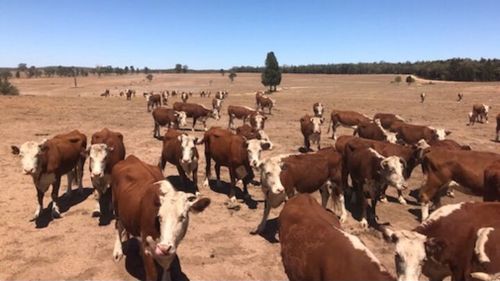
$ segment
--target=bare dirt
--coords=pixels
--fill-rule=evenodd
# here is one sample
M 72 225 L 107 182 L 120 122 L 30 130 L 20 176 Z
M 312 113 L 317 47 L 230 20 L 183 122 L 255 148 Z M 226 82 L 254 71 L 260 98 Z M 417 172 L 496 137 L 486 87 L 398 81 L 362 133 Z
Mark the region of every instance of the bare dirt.
M 31 178 L 22 175 L 19 160 L 10 153 L 10 145 L 19 145 L 28 140 L 41 140 L 76 128 L 88 136 L 104 127 L 123 132 L 127 154 L 134 154 L 146 162 L 157 164 L 162 144 L 152 137 L 153 122 L 142 96 L 143 91 L 175 90 L 194 91 L 194 96 L 188 101 L 211 105 L 211 98 L 199 98 L 199 90 L 228 90 L 230 95 L 223 105 L 223 115 L 220 121 L 208 120 L 209 126 L 227 126 L 226 108 L 229 104 L 254 106 L 254 92 L 262 89 L 259 74 L 239 74 L 232 85 L 227 77 L 219 74 L 155 74 L 152 82 L 147 82 L 143 75 L 78 78 L 78 88 L 73 88 L 73 78 L 12 79 L 13 83 L 21 89 L 22 97 L 0 97 L 1 118 L 0 177 L 1 181 L 0 206 L 3 212 L 0 230 L 0 280 L 25 280 L 82 279 L 103 280 L 132 279 L 141 267 L 134 255 L 136 248 L 128 247 L 129 257 L 116 264 L 112 259 L 114 224 L 100 226 L 97 218 L 90 217 L 94 204 L 88 172 L 84 177 L 84 194 L 74 192 L 61 203 L 62 219 L 50 220 L 47 211 L 37 223 L 30 221 L 36 206 L 36 194 Z M 281 90 L 273 95 L 277 102 L 276 109 L 266 124 L 266 131 L 275 145 L 274 151 L 264 152 L 263 157 L 285 153 L 296 153 L 302 142 L 298 121 L 301 116 L 312 111 L 312 104 L 317 101 L 324 102 L 329 113 L 333 108 L 354 110 L 369 115 L 379 112 L 391 112 L 399 114 L 409 122 L 443 127 L 453 132 L 450 137 L 477 150 L 500 152 L 500 144 L 493 142 L 495 122 L 466 126 L 468 113 L 475 102 L 492 105 L 491 120 L 500 110 L 500 83 L 429 83 L 420 80 L 412 85 L 390 83 L 394 75 L 284 75 Z M 280 247 L 274 237 L 277 226 L 276 218 L 281 208 L 273 210 L 265 236 L 253 236 L 249 234 L 261 219 L 263 206 L 261 188 L 250 186 L 250 193 L 255 201 L 237 211 L 229 211 L 225 206 L 227 188 L 210 190 L 202 187 L 201 192 L 213 200 L 206 212 L 192 216 L 188 232 L 178 251 L 184 279 L 199 280 L 286 280 L 281 262 Z M 405 193 L 409 204 L 405 207 L 393 201 L 378 206 L 378 214 L 381 222 L 389 222 L 397 228 L 411 228 L 418 224 L 417 216 L 419 208 L 414 198 Z M 344 228 L 358 235 L 390 271 L 394 273 L 392 246 L 384 242 L 375 231 L 360 229 L 358 221 L 350 217 Z M 115 96 L 127 87 L 137 90 L 138 96 L 131 101 Z M 418 167 L 407 185 L 416 190 L 424 179 Z M 456 192 L 456 198 L 445 198 L 444 203 L 481 199 Z M 322 146 L 333 144 L 326 134 L 326 124 L 323 128 Z M 199 182 L 204 180 L 204 157 L 200 161 Z M 99 96 L 107 87 L 115 97 L 103 98 Z M 169 164 L 164 174 L 177 176 L 176 170 Z M 464 93 L 464 100 L 458 104 L 456 97 L 458 92 Z M 427 95 L 425 103 L 421 104 L 419 94 L 424 91 Z M 223 169 L 223 180 L 228 181 L 228 171 Z M 45 198 L 45 207 L 51 200 L 48 192 Z M 340 133 L 351 134 L 352 130 L 340 129 Z M 65 191 L 65 179 L 59 195 Z

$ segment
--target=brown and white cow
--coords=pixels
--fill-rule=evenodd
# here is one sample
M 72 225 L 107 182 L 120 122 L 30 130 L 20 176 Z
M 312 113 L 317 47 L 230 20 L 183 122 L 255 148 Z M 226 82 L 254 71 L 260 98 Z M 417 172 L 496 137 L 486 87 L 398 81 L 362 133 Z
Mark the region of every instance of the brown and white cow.
M 358 135 L 359 137 L 369 139 L 389 142 L 390 143 L 396 143 L 397 141 L 396 133 L 394 133 L 387 131 L 383 128 L 379 119 L 376 119 L 372 122 L 362 122 L 358 125 L 354 131 L 353 135 Z
M 267 149 L 272 150 L 273 148 L 273 144 L 270 140 L 269 136 L 266 134 L 264 130 L 257 130 L 253 128 L 249 125 L 245 124 L 236 128 L 236 134 L 244 137 L 248 140 L 255 139 L 261 140 L 268 143 L 269 144 L 269 148 Z
M 473 123 L 477 121 L 478 122 L 484 123 L 485 120 L 487 124 L 488 122 L 488 115 L 489 111 L 492 107 L 488 105 L 484 104 L 474 104 L 472 110 L 472 115 L 476 117 Z
M 343 230 L 337 218 L 332 214 L 323 208 L 309 194 L 301 194 L 287 201 L 279 217 L 279 238 L 281 246 L 281 255 L 284 268 L 289 280 L 300 281 L 360 280 L 396 280 L 359 238 Z
M 257 109 L 263 112 L 266 107 L 268 110 L 268 114 L 272 114 L 272 108 L 275 106 L 276 102 L 275 100 L 268 97 L 262 94 L 263 95 L 256 95 L 257 105 Z
M 429 147 L 449 149 L 450 150 L 472 150 L 472 148 L 468 145 L 462 145 L 455 141 L 450 139 L 440 140 L 434 140 L 428 143 L 423 139 L 422 139 L 418 142 L 417 142 L 416 146 L 423 150 Z
M 127 98 L 125 99 L 130 101 L 133 95 L 134 97 L 135 95 L 135 90 L 129 89 L 127 89 L 125 93 L 126 97 Z
M 415 144 L 422 139 L 423 139 L 429 143 L 436 140 L 445 140 L 446 136 L 451 134 L 451 132 L 447 130 L 440 128 L 436 128 L 428 126 L 418 125 L 397 122 L 393 124 L 393 126 L 397 123 L 397 127 L 391 127 L 391 131 L 397 134 L 398 141 L 408 144 Z
M 315 153 L 296 155 L 280 155 L 269 158 L 262 162 L 260 166 L 261 182 L 261 187 L 265 197 L 264 213 L 261 221 L 256 229 L 251 234 L 263 233 L 271 208 L 277 208 L 288 198 L 293 197 L 296 193 L 312 193 L 320 190 L 322 201 L 322 206 L 326 208 L 330 194 L 335 208 L 339 211 L 340 220 L 344 222 L 347 217 L 342 189 L 342 156 L 331 147 L 319 151 Z
M 420 189 L 419 197 L 422 208 L 422 220 L 428 217 L 430 204 L 431 200 L 436 206 L 440 206 L 441 192 L 452 181 L 457 182 L 461 191 L 481 196 L 484 196 L 485 191 L 484 180 L 484 173 L 486 168 L 494 162 L 500 159 L 500 154 L 485 152 L 461 150 L 451 150 L 431 147 L 424 153 L 422 161 L 422 168 L 426 180 Z
M 181 93 L 181 98 L 182 102 L 186 103 L 189 97 L 188 93 L 184 92 Z
M 348 143 L 345 149 L 344 155 L 346 168 L 351 177 L 353 188 L 357 199 L 361 206 L 361 226 L 365 228 L 368 227 L 368 221 L 378 227 L 376 212 L 376 205 L 387 185 L 393 186 L 399 190 L 403 190 L 405 179 L 403 175 L 406 167 L 406 161 L 397 156 L 384 157 L 375 150 L 371 148 L 363 148 L 355 149 Z M 367 213 L 368 203 L 369 199 L 371 203 L 370 209 Z
M 173 109 L 162 107 L 160 107 L 153 110 L 152 114 L 154 122 L 154 133 L 153 138 L 161 138 L 160 131 L 160 127 L 166 126 L 169 128 L 173 128 L 177 129 L 182 126 L 183 127 L 187 125 L 187 114 L 183 111 L 177 111 Z
M 234 127 L 234 119 L 239 119 L 243 120 L 243 124 L 245 124 L 248 118 L 253 114 L 257 114 L 259 112 L 258 111 L 246 106 L 241 106 L 229 105 L 227 110 L 228 112 L 229 120 L 228 124 L 228 128 L 233 129 Z
M 379 119 L 381 124 L 383 128 L 388 130 L 390 129 L 392 124 L 396 122 L 405 122 L 405 120 L 401 117 L 398 115 L 391 113 L 376 113 L 373 118 L 374 120 Z
M 194 131 L 196 123 L 199 118 L 203 124 L 204 130 L 207 130 L 206 122 L 208 118 L 212 118 L 219 121 L 220 117 L 219 112 L 215 109 L 209 109 L 204 106 L 205 105 L 190 103 L 177 102 L 173 104 L 173 109 L 177 111 L 182 111 L 186 112 L 186 116 L 189 118 L 193 118 L 192 131 Z
M 323 117 L 323 115 L 325 108 L 323 104 L 319 102 L 317 102 L 313 104 L 313 112 L 315 117 Z
M 265 126 L 265 121 L 267 120 L 267 116 L 265 116 L 259 112 L 255 112 L 255 113 L 250 114 L 249 118 L 250 124 L 254 130 L 263 130 Z
M 302 133 L 304 140 L 304 147 L 306 152 L 311 151 L 311 142 L 317 144 L 317 149 L 320 150 L 321 148 L 321 126 L 324 121 L 324 117 L 314 117 L 306 114 L 299 120 L 300 122 L 301 133 Z
M 500 223 L 496 223 L 495 225 L 479 228 L 476 233 L 476 239 L 472 250 L 470 246 L 468 250 L 473 252 L 473 256 L 469 271 L 472 277 L 478 280 L 500 280 L 500 252 L 498 249 L 498 245 L 500 245 Z
M 495 140 L 498 142 L 500 142 L 500 112 L 496 117 L 496 136 Z
M 241 136 L 233 134 L 231 131 L 217 127 L 213 127 L 205 133 L 203 138 L 200 143 L 204 143 L 205 147 L 206 170 L 204 185 L 208 187 L 211 176 L 211 160 L 214 160 L 217 179 L 217 185 L 220 186 L 220 166 L 228 167 L 229 171 L 231 184 L 229 196 L 228 208 L 238 209 L 239 207 L 236 201 L 235 192 L 235 187 L 237 179 L 242 179 L 245 194 L 248 195 L 247 185 L 254 177 L 252 167 L 257 168 L 261 162 L 261 151 L 269 149 L 269 143 L 257 139 L 247 140 Z
M 336 129 L 340 126 L 342 126 L 355 129 L 361 122 L 370 122 L 371 120 L 370 118 L 364 115 L 357 112 L 351 111 L 345 111 L 333 110 L 331 113 L 331 118 L 330 123 L 328 127 L 328 134 L 332 129 L 332 139 L 336 140 Z
M 471 259 L 475 246 L 469 248 L 466 246 L 475 244 L 477 232 L 481 228 L 500 224 L 500 203 L 488 202 L 468 202 L 446 205 L 438 209 L 433 213 L 421 224 L 412 230 L 392 230 L 384 227 L 384 233 L 387 239 L 395 243 L 396 258 L 395 258 L 398 280 L 407 281 L 418 280 L 422 273 L 431 280 L 442 280 L 451 274 L 451 280 L 469 280 Z
M 484 181 L 485 189 L 483 197 L 484 201 L 500 201 L 500 160 L 494 162 L 485 169 L 484 174 Z
M 174 129 L 169 129 L 165 134 L 163 138 L 163 143 L 159 166 L 162 171 L 164 170 L 167 162 L 171 163 L 172 165 L 176 166 L 183 185 L 187 184 L 188 175 L 192 175 L 193 182 L 197 193 L 199 192 L 198 185 L 198 179 L 197 175 L 199 155 L 196 146 L 198 139 L 185 133 L 184 134 Z
M 167 106 L 168 104 L 169 92 L 167 91 L 163 91 L 161 95 L 162 95 L 162 102 L 164 106 Z
M 151 93 L 146 96 L 147 104 L 147 112 L 151 112 L 154 108 L 157 108 L 161 106 L 161 95 L 157 94 L 153 94 Z
M 43 196 L 48 189 L 52 184 L 52 192 L 51 194 L 52 202 L 51 216 L 55 218 L 61 217 L 57 203 L 62 174 L 63 175 L 67 174 L 68 178 L 68 186 L 66 194 L 70 194 L 72 184 L 75 178 L 81 192 L 82 188 L 83 169 L 86 158 L 85 153 L 87 142 L 87 138 L 76 129 L 68 133 L 57 135 L 51 139 L 43 141 L 39 143 L 32 141 L 26 142 L 19 147 L 15 146 L 11 146 L 13 155 L 20 155 L 23 173 L 32 177 L 37 193 L 38 204 L 33 220 L 38 218 L 43 208 Z
M 102 130 L 93 134 L 91 138 L 91 145 L 87 150 L 89 161 L 89 169 L 92 183 L 94 190 L 94 197 L 96 201 L 96 207 L 92 213 L 92 216 L 99 216 L 107 211 L 110 213 L 112 212 L 111 197 L 102 197 L 108 192 L 110 185 L 112 167 L 125 158 L 126 152 L 123 140 L 123 135 L 118 132 L 114 132 L 104 127 Z M 101 198 L 105 198 L 107 201 L 103 203 Z
M 217 110 L 220 114 L 221 110 L 223 101 L 223 99 L 213 98 L 212 101 L 212 108 Z
M 158 167 L 146 164 L 131 154 L 124 160 L 115 165 L 112 171 L 112 191 L 113 203 L 116 216 L 116 238 L 113 253 L 114 260 L 118 261 L 123 257 L 122 244 L 122 237 L 136 237 L 140 242 L 140 249 L 145 271 L 145 279 L 149 281 L 158 279 L 158 274 L 155 262 L 163 268 L 162 280 L 170 280 L 170 266 L 177 254 L 177 249 L 187 231 L 190 213 L 198 213 L 204 210 L 210 203 L 210 199 L 196 196 L 196 195 L 175 190 L 169 181 L 164 180 L 162 173 Z
M 228 92 L 226 91 L 219 91 L 215 94 L 215 98 L 218 99 L 223 100 L 228 96 Z

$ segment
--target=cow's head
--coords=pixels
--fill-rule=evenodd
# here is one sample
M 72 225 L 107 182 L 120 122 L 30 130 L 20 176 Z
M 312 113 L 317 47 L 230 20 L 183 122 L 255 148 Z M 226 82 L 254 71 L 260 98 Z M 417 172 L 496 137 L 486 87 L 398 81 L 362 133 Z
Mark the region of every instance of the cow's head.
M 176 118 L 179 125 L 179 126 L 183 127 L 187 125 L 187 116 L 186 112 L 182 111 L 175 111 L 174 114 Z
M 281 156 L 277 156 L 273 157 L 267 159 L 261 163 L 259 167 L 261 175 L 261 184 L 263 192 L 267 194 L 270 193 L 275 195 L 284 194 L 285 189 L 281 182 L 280 177 L 281 170 L 286 168 Z
M 433 139 L 438 140 L 445 140 L 447 136 L 451 134 L 451 131 L 440 128 L 434 128 L 430 127 L 432 131 L 433 135 Z
M 310 120 L 313 125 L 313 133 L 318 134 L 322 133 L 321 132 L 321 125 L 323 124 L 324 120 L 324 118 L 322 117 L 311 117 Z
M 443 240 L 426 236 L 417 232 L 405 230 L 393 231 L 387 228 L 383 228 L 384 238 L 389 241 L 395 244 L 395 261 L 396 269 L 399 281 L 403 281 L 418 280 L 424 270 L 424 273 L 439 270 L 441 270 L 442 266 L 440 261 L 443 251 L 446 247 L 446 244 Z
M 110 154 L 114 149 L 113 147 L 109 147 L 108 145 L 100 143 L 101 144 L 95 144 L 91 145 L 88 149 L 89 161 L 90 162 L 89 166 L 91 177 L 103 177 L 106 167 L 106 161 Z
M 380 161 L 381 173 L 385 178 L 385 179 L 390 185 L 395 187 L 399 190 L 403 190 L 405 188 L 404 185 L 405 180 L 403 171 L 405 170 L 406 166 L 406 161 L 396 156 L 390 156 Z
M 254 139 L 250 139 L 252 140 L 247 140 L 245 143 L 245 148 L 247 149 L 248 157 L 249 162 L 252 167 L 257 168 L 258 168 L 261 163 L 261 151 L 263 150 L 267 150 L 272 146 L 267 142 L 262 140 Z
M 214 108 L 211 110 L 210 117 L 216 119 L 214 120 L 219 120 L 220 118 L 220 114 L 218 109 L 216 108 Z
M 313 109 L 316 116 L 321 117 L 323 116 L 324 111 L 324 107 L 322 103 L 319 103 L 315 104 L 315 105 Z
M 195 161 L 197 161 L 196 148 L 196 143 L 198 142 L 198 138 L 193 137 L 186 134 L 183 134 L 177 137 L 181 144 L 182 154 L 182 155 L 180 160 L 181 164 L 189 164 Z
M 378 118 L 374 120 L 374 122 L 379 128 L 383 133 L 387 142 L 391 143 L 395 143 L 394 144 L 398 142 L 397 134 L 392 132 L 390 132 L 384 129 L 379 118 L 378 120 Z
M 258 130 L 262 130 L 263 128 L 264 130 L 265 122 L 267 119 L 267 117 L 259 113 L 255 114 L 254 114 L 251 119 L 251 122 L 253 129 Z
M 21 157 L 21 161 L 23 173 L 27 175 L 31 175 L 36 174 L 39 166 L 39 157 L 47 148 L 45 144 L 46 140 L 44 140 L 40 143 L 35 142 L 31 141 L 26 142 L 19 147 L 15 146 L 11 146 L 12 152 L 14 155 L 18 155 Z
M 273 148 L 273 144 L 270 140 L 269 136 L 265 132 L 264 130 L 258 130 L 258 139 L 269 144 L 269 147 L 266 149 L 263 150 L 272 150 Z
M 202 197 L 198 197 L 194 194 L 176 191 L 169 181 L 164 180 L 157 183 L 160 187 L 158 199 L 154 203 L 158 208 L 158 212 L 155 221 L 155 226 L 160 235 L 155 240 L 150 236 L 146 237 L 146 254 L 152 255 L 164 268 L 168 268 L 176 253 L 177 249 L 187 230 L 189 221 L 189 212 L 198 213 L 203 211 L 210 203 L 210 199 Z
M 492 107 L 485 104 L 481 105 L 483 106 L 485 115 L 486 115 L 490 112 L 489 111 Z

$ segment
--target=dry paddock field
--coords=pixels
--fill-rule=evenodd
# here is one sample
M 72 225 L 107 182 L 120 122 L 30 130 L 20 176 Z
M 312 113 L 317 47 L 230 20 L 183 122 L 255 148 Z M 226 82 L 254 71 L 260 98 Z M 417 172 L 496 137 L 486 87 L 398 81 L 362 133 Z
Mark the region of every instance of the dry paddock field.
M 157 164 L 162 144 L 152 137 L 153 124 L 151 115 L 147 111 L 142 92 L 148 90 L 184 90 L 196 93 L 190 101 L 211 106 L 211 99 L 198 97 L 199 90 L 228 90 L 230 94 L 223 106 L 223 118 L 217 122 L 210 118 L 208 126 L 227 126 L 227 104 L 254 106 L 254 92 L 263 89 L 258 74 L 239 74 L 234 83 L 229 83 L 229 79 L 218 74 L 155 74 L 152 82 L 145 81 L 144 75 L 79 78 L 78 88 L 73 88 L 72 78 L 53 78 L 12 80 L 22 93 L 21 97 L 0 97 L 1 121 L 0 175 L 1 179 L 0 207 L 3 212 L 0 228 L 0 280 L 68 279 L 75 280 L 91 279 L 102 280 L 132 279 L 140 273 L 140 265 L 133 243 L 128 248 L 129 256 L 117 264 L 112 261 L 112 250 L 114 238 L 114 223 L 100 226 L 98 219 L 90 217 L 94 204 L 87 167 L 84 179 L 85 192 L 81 196 L 76 192 L 62 201 L 63 219 L 49 220 L 47 214 L 37 223 L 30 221 L 36 206 L 36 194 L 30 177 L 22 175 L 19 160 L 9 152 L 11 144 L 19 145 L 28 140 L 41 140 L 76 128 L 88 136 L 104 127 L 119 131 L 124 135 L 127 154 L 134 154 L 146 162 Z M 466 127 L 468 113 L 473 103 L 486 103 L 493 106 L 490 119 L 498 113 L 500 108 L 500 83 L 460 83 L 438 82 L 431 84 L 421 81 L 411 86 L 391 84 L 394 75 L 284 75 L 280 91 L 272 95 L 277 101 L 277 108 L 266 124 L 266 130 L 275 145 L 275 150 L 263 153 L 263 157 L 285 153 L 294 153 L 303 144 L 298 121 L 301 116 L 312 111 L 312 104 L 317 101 L 325 103 L 328 114 L 333 108 L 354 110 L 370 115 L 379 112 L 393 112 L 401 115 L 409 122 L 443 127 L 453 132 L 450 138 L 471 145 L 473 149 L 499 152 L 500 144 L 492 142 L 494 135 L 494 122 Z M 279 244 L 274 238 L 277 226 L 276 218 L 281 208 L 272 211 L 265 236 L 253 236 L 248 233 L 260 222 L 263 209 L 263 195 L 258 187 L 250 186 L 249 190 L 254 200 L 237 211 L 229 210 L 224 206 L 227 189 L 213 190 L 201 187 L 201 192 L 213 200 L 211 206 L 201 214 L 192 215 L 188 232 L 178 251 L 183 280 L 286 280 L 281 261 Z M 378 206 L 378 214 L 381 222 L 389 222 L 397 228 L 411 228 L 417 225 L 418 206 L 407 191 L 408 206 L 403 206 L 393 201 Z M 357 221 L 350 216 L 344 228 L 360 237 L 390 271 L 394 273 L 392 246 L 384 242 L 378 232 L 360 229 Z M 138 94 L 131 102 L 119 97 L 102 98 L 98 96 L 108 87 L 113 95 L 128 87 L 136 89 Z M 418 167 L 408 183 L 412 189 L 417 189 L 424 179 Z M 456 192 L 456 198 L 445 198 L 444 203 L 481 199 Z M 326 126 L 323 126 L 322 146 L 332 145 L 332 141 L 326 135 Z M 200 161 L 199 182 L 203 182 L 205 160 L 202 156 Z M 424 91 L 428 94 L 424 104 L 420 103 L 419 93 Z M 457 92 L 462 92 L 466 95 L 461 103 L 456 102 Z M 170 164 L 166 170 L 166 175 L 178 175 Z M 223 181 L 228 181 L 228 172 L 223 168 Z M 340 133 L 352 134 L 351 130 L 341 128 Z M 45 198 L 45 207 L 51 200 L 48 192 Z M 60 194 L 66 190 L 64 178 Z M 196 135 L 201 136 L 202 132 L 197 130 Z

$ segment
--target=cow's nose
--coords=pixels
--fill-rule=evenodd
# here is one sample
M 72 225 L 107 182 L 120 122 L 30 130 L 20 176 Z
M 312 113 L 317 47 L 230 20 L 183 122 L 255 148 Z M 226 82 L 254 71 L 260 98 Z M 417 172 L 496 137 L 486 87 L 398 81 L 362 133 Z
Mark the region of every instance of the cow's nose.
M 253 167 L 257 167 L 258 165 L 258 161 L 254 160 L 253 160 L 251 164 L 252 164 Z
M 32 174 L 34 171 L 33 167 L 32 169 L 23 169 L 24 174 Z
M 103 175 L 103 173 L 102 172 L 96 173 L 92 172 L 92 177 L 102 177 Z
M 279 187 L 276 189 L 277 193 L 281 193 L 285 190 L 284 189 L 283 187 Z
M 169 255 L 172 248 L 172 246 L 171 245 L 159 244 L 158 243 L 156 251 L 158 256 L 159 255 Z

